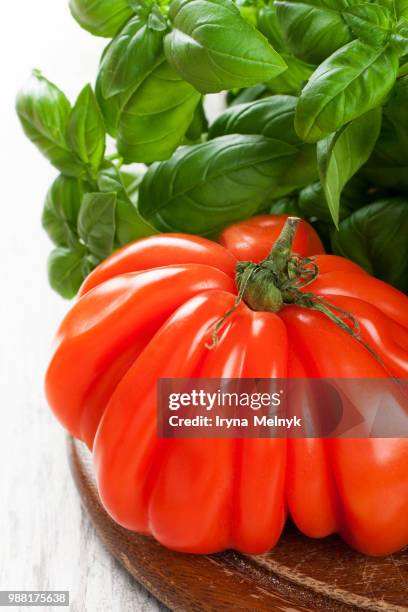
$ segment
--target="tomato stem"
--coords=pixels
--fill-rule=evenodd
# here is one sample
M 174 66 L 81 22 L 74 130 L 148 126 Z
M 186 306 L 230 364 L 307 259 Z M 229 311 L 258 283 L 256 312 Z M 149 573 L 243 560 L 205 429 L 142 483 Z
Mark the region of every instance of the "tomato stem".
M 299 263 L 312 264 L 312 260 L 306 258 L 302 259 L 292 253 L 293 243 L 298 226 L 301 220 L 296 217 L 288 217 L 283 228 L 268 257 L 258 264 L 251 262 L 238 262 L 236 269 L 236 281 L 238 289 L 238 294 L 234 304 L 214 326 L 211 345 L 207 345 L 207 348 L 212 348 L 217 345 L 219 340 L 218 333 L 224 323 L 236 310 L 243 300 L 252 310 L 259 311 L 278 312 L 285 304 L 284 298 L 286 289 L 294 283 L 299 282 L 303 287 L 311 281 L 311 276 L 316 277 L 318 272 L 313 268 L 305 272 L 299 268 Z
M 316 278 L 318 272 L 311 259 L 301 257 L 293 253 L 293 244 L 297 229 L 301 220 L 297 217 L 288 217 L 283 228 L 268 257 L 257 265 L 251 262 L 239 262 L 237 266 L 237 284 L 240 288 L 247 270 L 251 270 L 251 274 L 246 278 L 243 299 L 253 310 L 260 311 L 278 312 L 285 304 L 291 302 L 291 292 L 296 287 L 304 286 Z
M 277 272 L 284 272 L 285 269 L 289 260 L 292 255 L 293 244 L 296 232 L 301 220 L 297 217 L 288 217 L 278 239 L 275 243 L 269 255 L 265 261 L 273 261 Z
M 360 336 L 359 324 L 353 315 L 308 292 L 302 290 L 316 279 L 319 273 L 318 267 L 313 258 L 299 256 L 293 252 L 293 244 L 297 229 L 301 220 L 296 217 L 288 217 L 278 239 L 273 246 L 267 258 L 257 264 L 253 262 L 238 262 L 236 269 L 236 281 L 238 289 L 238 294 L 234 304 L 214 326 L 212 337 L 212 343 L 208 348 L 216 346 L 219 340 L 218 333 L 225 322 L 236 310 L 243 300 L 253 310 L 277 313 L 286 305 L 294 305 L 319 311 L 326 316 L 339 327 L 364 343 Z
M 212 343 L 206 347 L 212 349 L 219 343 L 219 332 L 225 322 L 237 309 L 243 300 L 252 310 L 277 313 L 286 305 L 292 305 L 318 311 L 328 318 L 331 322 L 361 343 L 379 362 L 383 367 L 387 369 L 380 357 L 361 336 L 359 323 L 352 314 L 310 292 L 301 291 L 319 276 L 319 269 L 313 257 L 302 257 L 292 252 L 295 235 L 301 220 L 296 217 L 288 217 L 278 239 L 273 246 L 268 257 L 259 263 L 249 262 L 238 262 L 236 269 L 236 283 L 239 290 L 234 304 L 214 326 L 212 336 Z

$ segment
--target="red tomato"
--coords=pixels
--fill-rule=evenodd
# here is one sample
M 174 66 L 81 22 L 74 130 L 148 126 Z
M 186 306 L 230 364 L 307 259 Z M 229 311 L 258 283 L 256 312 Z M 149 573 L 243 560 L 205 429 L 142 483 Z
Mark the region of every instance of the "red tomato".
M 239 260 L 243 261 L 248 260 L 258 262 L 264 259 L 269 254 L 272 245 L 278 238 L 284 223 L 288 215 L 264 215 L 250 218 L 235 224 L 225 229 L 220 235 L 219 242 Z M 311 225 L 305 221 L 301 221 L 297 230 L 293 246 L 293 252 L 303 256 L 312 254 L 317 255 L 325 252 L 319 237 Z
M 408 544 L 408 439 L 158 439 L 156 432 L 156 385 L 158 378 L 240 378 L 309 377 L 313 378 L 408 377 L 408 299 L 397 290 L 367 274 L 356 265 L 340 257 L 318 254 L 316 260 L 320 275 L 305 289 L 354 315 L 361 327 L 362 338 L 374 349 L 384 366 L 366 347 L 319 312 L 290 304 L 276 313 L 251 310 L 244 302 L 225 320 L 217 346 L 207 349 L 215 325 L 237 299 L 234 272 L 237 259 L 258 259 L 266 252 L 267 234 L 265 217 L 227 229 L 220 240 L 226 247 L 195 236 L 169 234 L 147 238 L 122 249 L 99 266 L 84 283 L 80 295 L 59 329 L 55 351 L 46 376 L 46 394 L 56 415 L 71 434 L 85 441 L 93 452 L 99 492 L 106 509 L 117 522 L 131 530 L 153 535 L 162 544 L 178 551 L 209 553 L 232 547 L 246 553 L 262 553 L 272 548 L 279 538 L 288 513 L 302 532 L 314 538 L 338 532 L 355 548 L 367 554 L 383 556 Z M 299 232 L 321 252 L 309 226 L 303 223 Z M 262 244 L 250 241 L 250 226 L 262 234 Z M 298 236 L 295 248 L 304 255 L 312 254 Z M 269 250 L 277 235 L 275 220 L 271 227 Z

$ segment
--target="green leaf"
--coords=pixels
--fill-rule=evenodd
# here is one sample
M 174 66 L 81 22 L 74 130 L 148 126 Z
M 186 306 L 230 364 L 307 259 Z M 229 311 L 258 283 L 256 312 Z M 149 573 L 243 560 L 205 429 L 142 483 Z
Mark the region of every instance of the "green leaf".
M 90 85 L 87 85 L 79 95 L 77 100 L 70 114 L 67 131 L 67 138 L 71 148 L 81 161 L 88 166 L 92 171 L 96 171 L 103 161 L 105 150 L 105 127 L 103 118 L 94 93 Z
M 251 102 L 228 107 L 216 120 L 211 126 L 209 132 L 209 139 L 228 134 L 261 134 L 267 137 L 282 140 L 293 145 L 300 145 L 302 142 L 297 135 L 294 128 L 294 119 L 297 101 L 297 97 L 286 95 L 275 95 Z
M 392 16 L 387 8 L 378 4 L 370 4 L 364 3 L 349 7 L 342 12 L 345 21 L 349 26 L 354 35 L 362 41 L 375 46 L 382 46 L 387 43 L 390 37 L 393 24 Z
M 126 91 L 106 99 L 103 97 L 101 89 L 101 71 L 99 71 L 95 86 L 95 94 L 104 119 L 106 130 L 112 137 L 116 138 L 117 128 L 121 113 L 127 102 L 130 98 L 138 84 L 133 85 Z
M 51 287 L 60 295 L 66 299 L 71 299 L 76 295 L 82 283 L 84 276 L 82 268 L 84 253 L 81 249 L 77 250 L 72 250 L 60 247 L 53 250 L 48 259 L 48 276 Z
M 145 8 L 132 18 L 108 47 L 101 64 L 101 91 L 104 98 L 109 98 L 117 94 L 125 92 L 131 87 L 135 87 L 154 69 L 161 57 L 166 26 L 166 22 L 164 20 L 164 29 L 159 30 L 152 28 L 149 24 L 149 16 L 157 15 Z
M 149 28 L 158 32 L 165 32 L 168 28 L 168 23 L 166 18 L 164 14 L 165 10 L 163 7 L 163 13 L 157 4 L 152 4 L 148 19 L 148 24 Z
M 274 201 L 268 208 L 268 212 L 271 214 L 278 215 L 286 214 L 291 215 L 300 216 L 300 212 L 298 204 L 298 198 L 295 196 L 288 197 L 284 197 Z
M 277 197 L 288 194 L 314 181 L 318 178 L 318 172 L 316 160 L 316 147 L 313 145 L 304 145 L 297 148 L 297 152 L 288 168 L 282 174 L 279 180 L 278 186 L 275 193 Z
M 337 228 L 339 221 L 340 196 L 345 185 L 369 158 L 373 150 L 381 130 L 382 109 L 378 108 L 369 112 L 346 125 L 338 132 L 319 142 L 317 148 L 317 156 L 320 179 L 333 220 Z
M 247 217 L 255 212 L 268 193 L 272 194 L 279 178 L 291 161 L 296 149 L 289 144 L 259 136 L 230 135 L 222 137 L 200 144 L 179 149 L 170 160 L 152 165 L 147 172 L 140 186 L 139 199 L 139 209 L 142 215 L 160 230 L 167 231 L 184 231 L 189 233 L 210 234 L 233 222 Z
M 408 0 L 394 0 L 396 10 L 398 18 L 399 17 L 403 17 L 408 19 Z
M 277 17 L 275 4 L 273 1 L 269 4 L 261 6 L 257 14 L 257 27 L 261 33 L 265 36 L 275 49 L 280 53 L 288 50 L 286 43 L 283 37 Z
M 122 169 L 124 170 L 120 170 L 119 175 L 120 180 L 126 192 L 132 203 L 137 204 L 139 187 L 144 175 L 144 172 L 137 172 L 131 171 L 127 169 Z
M 124 24 L 132 16 L 132 10 L 127 0 L 70 0 L 70 9 L 73 16 L 79 25 L 96 36 L 112 38 Z
M 300 212 L 300 216 L 308 218 L 313 217 L 328 223 L 332 226 L 332 218 L 321 183 L 318 181 L 304 188 L 300 191 L 298 200 Z M 339 210 L 339 219 L 342 220 L 350 215 L 354 210 L 359 208 L 368 203 L 368 189 L 366 184 L 358 178 L 354 177 L 347 183 L 342 191 Z
M 379 186 L 408 191 L 408 116 L 406 111 L 408 104 L 408 76 L 398 80 L 384 109 L 383 121 L 380 136 L 371 157 L 363 169 L 362 174 L 374 184 Z
M 347 123 L 382 104 L 395 83 L 398 67 L 398 57 L 395 51 L 389 47 L 378 49 L 355 40 L 339 50 L 319 66 L 302 92 L 298 103 L 295 120 L 295 128 L 300 137 L 307 142 L 314 142 L 338 130 Z
M 405 76 L 408 74 L 408 62 L 402 62 L 399 67 L 398 74 L 398 78 L 404 77 Z
M 331 222 L 332 220 L 331 214 L 328 208 L 327 202 L 320 180 L 307 186 L 300 191 L 298 201 L 300 212 L 300 216 L 305 218 L 314 217 L 318 219 L 323 220 L 326 222 Z M 339 214 L 341 216 L 342 208 L 340 205 Z
M 105 61 L 110 55 L 110 50 L 115 41 L 111 41 L 111 43 L 106 47 L 102 56 L 100 67 L 95 86 L 95 92 L 97 100 L 103 115 L 107 132 L 113 137 L 116 138 L 118 126 L 121 114 L 127 103 L 139 85 L 139 81 L 132 82 L 127 89 L 119 93 L 108 98 L 104 97 L 102 89 L 102 78 L 106 72 L 105 67 Z M 152 65 L 152 70 L 156 66 Z
M 282 1 L 278 0 L 275 4 L 278 20 L 286 42 L 290 50 L 299 58 L 311 64 L 318 64 L 344 45 L 351 41 L 352 33 L 342 17 L 342 10 L 355 2 L 344 0 L 292 0 Z
M 350 216 L 340 223 L 339 231 L 334 233 L 332 243 L 334 253 L 351 259 L 375 276 L 393 285 L 402 291 L 408 292 L 408 199 L 399 197 L 381 200 L 359 209 Z
M 203 105 L 203 100 L 201 99 L 198 104 L 194 112 L 193 118 L 186 132 L 185 138 L 191 143 L 199 142 L 204 133 L 208 132 L 208 122 Z
M 256 4 L 254 0 L 234 0 L 242 16 L 247 22 L 256 27 L 257 23 L 257 13 Z
M 393 47 L 400 56 L 408 55 L 408 19 L 402 18 L 396 25 L 395 30 L 391 37 L 391 43 Z
M 308 64 L 297 58 L 282 51 L 282 56 L 288 67 L 285 71 L 273 79 L 267 82 L 266 84 L 270 91 L 275 94 L 292 94 L 299 95 L 304 86 L 314 71 L 315 70 L 315 66 Z
M 47 194 L 42 216 L 42 224 L 49 237 L 56 246 L 71 247 L 78 242 L 77 229 L 77 220 L 83 194 L 83 189 L 81 183 L 78 179 L 66 177 L 61 174 L 53 183 Z
M 296 147 L 292 160 L 279 179 L 279 185 L 275 191 L 275 197 L 288 193 L 317 179 L 316 150 L 315 145 L 305 145 L 299 138 L 294 129 L 294 118 L 297 98 L 290 96 L 272 96 L 250 103 L 231 106 L 222 113 L 210 128 L 209 137 L 212 138 L 228 134 L 258 134 L 287 143 Z
M 144 220 L 138 211 L 137 206 L 135 201 L 137 193 L 131 183 L 128 182 L 126 188 L 123 173 L 121 175 L 113 164 L 106 164 L 104 168 L 99 172 L 98 179 L 98 187 L 102 192 L 107 193 L 112 192 L 116 193 L 115 228 L 116 228 L 115 243 L 118 246 L 122 246 L 140 238 L 146 237 L 157 233 L 153 226 Z M 140 184 L 140 176 L 132 181 Z
M 181 142 L 193 118 L 195 109 L 201 98 L 200 94 L 188 83 L 181 78 L 178 73 L 164 60 L 145 80 L 133 95 L 125 107 L 120 117 L 117 134 L 117 144 L 119 152 L 126 162 L 139 162 L 150 163 L 154 161 L 167 159 Z
M 117 196 L 113 193 L 89 193 L 84 196 L 79 213 L 78 220 L 78 233 L 81 239 L 92 255 L 101 260 L 110 255 L 113 249 L 115 234 L 115 212 Z
M 252 87 L 239 90 L 230 90 L 227 94 L 227 102 L 228 106 L 232 106 L 257 100 L 263 98 L 272 96 L 270 90 L 263 84 L 259 84 Z
M 170 6 L 169 16 L 173 25 L 173 31 L 165 37 L 165 51 L 167 59 L 179 73 L 201 93 L 216 92 L 236 87 L 247 87 L 260 82 L 269 80 L 284 70 L 285 64 L 263 35 L 243 19 L 234 3 L 229 0 L 173 0 Z
M 59 170 L 63 173 L 70 176 L 81 176 L 84 172 L 84 167 L 71 151 L 66 139 L 66 131 L 71 108 L 70 103 L 63 93 L 56 86 L 41 75 L 38 71 L 34 71 L 30 79 L 18 94 L 16 102 L 16 109 L 24 131 L 27 136 L 39 149 L 46 158 Z

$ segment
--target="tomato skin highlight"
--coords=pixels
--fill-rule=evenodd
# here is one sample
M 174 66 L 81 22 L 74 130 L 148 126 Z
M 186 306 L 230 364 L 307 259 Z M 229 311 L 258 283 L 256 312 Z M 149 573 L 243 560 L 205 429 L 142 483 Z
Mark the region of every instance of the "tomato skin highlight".
M 299 226 L 295 248 L 304 256 L 316 256 L 319 276 L 305 289 L 353 315 L 360 325 L 362 339 L 371 346 L 377 356 L 319 312 L 293 305 L 284 307 L 277 313 L 252 311 L 244 302 L 222 323 L 217 345 L 209 351 L 214 326 L 236 302 L 235 267 L 238 260 L 257 260 L 269 252 L 287 217 L 282 215 L 272 220 L 261 217 L 228 228 L 220 237 L 221 245 L 192 235 L 157 235 L 129 245 L 106 260 L 87 278 L 73 307 L 60 326 L 53 356 L 46 375 L 46 399 L 63 425 L 92 449 L 99 494 L 108 513 L 125 528 L 152 535 L 167 548 L 190 553 L 213 553 L 232 547 L 250 555 L 269 551 L 280 537 L 287 515 L 309 537 L 323 537 L 337 531 L 351 546 L 368 555 L 386 555 L 408 545 L 408 439 L 158 439 L 156 431 L 156 385 L 158 378 L 385 378 L 408 378 L 408 297 L 375 279 L 347 259 L 324 254 L 307 223 Z
M 162 234 L 139 240 L 118 250 L 105 260 L 93 271 L 88 275 L 79 291 L 79 297 L 97 285 L 113 277 L 129 272 L 135 272 L 168 265 L 187 264 L 203 264 L 212 266 L 223 271 L 233 278 L 235 273 L 236 258 L 229 252 L 207 239 L 196 236 L 190 236 L 182 234 Z

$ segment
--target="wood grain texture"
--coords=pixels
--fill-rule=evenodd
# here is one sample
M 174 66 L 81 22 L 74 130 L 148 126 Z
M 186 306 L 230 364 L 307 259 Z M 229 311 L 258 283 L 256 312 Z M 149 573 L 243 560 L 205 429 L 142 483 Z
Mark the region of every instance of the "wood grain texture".
M 278 546 L 270 553 L 255 557 L 244 556 L 232 551 L 216 555 L 191 555 L 175 553 L 164 548 L 151 538 L 138 535 L 120 527 L 109 517 L 101 505 L 94 481 L 91 456 L 85 445 L 69 437 L 68 450 L 71 470 L 83 503 L 103 543 L 128 571 L 161 601 L 171 609 L 180 612 L 231 610 L 274 610 L 278 612 L 309 612 L 314 610 L 337 612 L 368 610 L 375 612 L 402 612 L 408 610 L 408 550 L 382 559 L 368 558 L 353 551 L 337 537 L 314 541 L 304 537 L 292 527 L 287 528 Z

